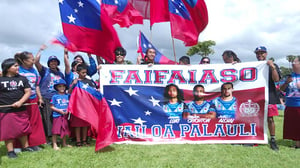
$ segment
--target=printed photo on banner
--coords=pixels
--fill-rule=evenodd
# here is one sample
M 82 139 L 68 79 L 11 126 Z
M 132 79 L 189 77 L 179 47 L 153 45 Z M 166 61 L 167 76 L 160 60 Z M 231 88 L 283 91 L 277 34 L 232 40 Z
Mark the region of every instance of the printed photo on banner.
M 188 66 L 182 65 L 154 65 L 150 67 L 143 65 L 129 65 L 120 67 L 112 65 L 107 66 L 103 66 L 100 72 L 101 89 L 111 109 L 117 128 L 119 141 L 129 143 L 153 144 L 154 143 L 258 143 L 262 144 L 267 143 L 266 127 L 265 126 L 268 97 L 268 67 L 266 62 L 247 62 L 249 63 L 210 65 L 192 65 Z

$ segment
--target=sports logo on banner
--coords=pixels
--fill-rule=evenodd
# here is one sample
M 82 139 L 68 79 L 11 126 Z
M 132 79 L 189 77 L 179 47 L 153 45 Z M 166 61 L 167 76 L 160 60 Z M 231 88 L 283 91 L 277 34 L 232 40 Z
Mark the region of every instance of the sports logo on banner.
M 153 144 L 164 143 L 258 143 L 260 144 L 267 143 L 267 136 L 265 128 L 268 99 L 268 67 L 266 62 L 246 62 L 248 63 L 226 64 L 193 65 L 189 66 L 181 65 L 154 65 L 150 67 L 143 65 L 129 65 L 125 66 L 103 65 L 100 73 L 101 89 L 111 109 L 117 127 L 118 135 L 118 141 L 129 143 Z

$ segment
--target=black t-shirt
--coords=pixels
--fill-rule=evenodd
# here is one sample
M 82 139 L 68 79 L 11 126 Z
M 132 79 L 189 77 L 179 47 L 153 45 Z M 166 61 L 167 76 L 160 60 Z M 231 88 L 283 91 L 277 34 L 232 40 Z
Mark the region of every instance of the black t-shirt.
M 96 88 L 97 85 L 96 84 L 94 81 L 86 78 L 82 80 L 80 80 L 80 81 L 85 84 L 87 84 L 91 87 Z
M 0 105 L 10 105 L 21 99 L 25 93 L 25 91 L 23 91 L 27 88 L 30 88 L 27 78 L 19 75 L 17 75 L 13 77 L 0 77 Z M 2 108 L 1 106 L 0 111 L 0 113 L 5 113 L 18 112 L 26 110 L 26 106 L 22 106 L 19 108 L 8 107 Z
M 275 84 L 272 78 L 272 70 L 270 66 L 269 68 L 269 104 L 280 104 L 280 102 L 279 97 L 277 93 Z M 280 79 L 281 77 L 281 73 L 279 67 L 275 64 L 274 64 L 276 68 L 276 70 L 279 76 Z

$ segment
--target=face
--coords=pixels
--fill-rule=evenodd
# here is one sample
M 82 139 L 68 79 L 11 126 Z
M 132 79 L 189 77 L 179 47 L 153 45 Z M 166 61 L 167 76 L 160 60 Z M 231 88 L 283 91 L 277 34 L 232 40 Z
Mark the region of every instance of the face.
M 30 54 L 32 53 L 28 54 L 28 58 L 24 60 L 24 65 L 27 67 L 33 67 L 34 62 L 34 58 L 32 54 Z
M 60 84 L 56 86 L 56 90 L 57 89 L 59 93 L 65 93 L 66 87 L 64 84 Z
M 267 54 L 266 52 L 262 51 L 258 51 L 257 50 L 256 55 L 258 61 L 262 61 L 266 60 Z
M 148 59 L 152 61 L 153 60 L 154 60 L 156 53 L 154 49 L 149 49 L 146 54 L 146 55 L 148 58 Z
M 184 63 L 185 62 L 179 61 L 179 65 L 188 65 Z
M 193 94 L 194 94 L 194 98 L 197 100 L 204 98 L 203 93 L 204 95 L 204 88 L 200 87 L 197 87 Z
M 171 98 L 176 98 L 178 93 L 177 94 L 177 90 L 175 86 L 171 86 L 169 89 L 168 94 L 170 97 Z
M 231 85 L 232 84 L 226 84 L 224 85 L 223 86 L 223 87 L 221 91 L 221 96 L 224 97 L 231 97 L 232 95 L 233 89 Z
M 53 60 L 49 62 L 49 68 L 52 69 L 56 70 L 58 66 L 58 64 L 57 60 Z
M 298 57 L 296 57 L 292 63 L 292 67 L 294 72 L 297 71 L 299 71 L 300 69 L 300 61 Z
M 224 63 L 233 63 L 234 61 L 233 57 L 232 56 L 228 56 L 225 54 L 222 56 L 223 58 Z
M 116 63 L 119 64 L 117 63 L 122 64 L 124 61 L 125 56 L 119 54 L 117 55 L 116 56 Z
M 7 71 L 8 75 L 9 74 L 15 75 L 19 73 L 19 67 L 18 63 L 16 63 L 10 67 Z
M 87 70 L 85 69 L 78 71 L 77 72 L 80 79 L 84 79 L 85 78 L 87 74 Z
M 80 63 L 82 63 L 84 61 L 80 58 L 82 57 L 75 57 L 77 58 L 73 61 L 76 61 Z
M 210 61 L 207 59 L 203 59 L 201 63 L 202 64 L 210 64 Z

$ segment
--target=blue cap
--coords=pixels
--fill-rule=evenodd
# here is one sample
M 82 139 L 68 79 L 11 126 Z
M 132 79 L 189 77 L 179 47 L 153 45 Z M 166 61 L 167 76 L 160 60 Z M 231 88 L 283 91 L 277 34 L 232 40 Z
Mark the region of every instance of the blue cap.
M 56 81 L 55 81 L 54 85 L 54 89 L 57 90 L 56 87 L 57 85 L 62 84 L 66 86 L 67 86 L 65 80 L 64 79 L 60 79 Z
M 259 52 L 257 51 L 267 52 L 267 48 L 264 46 L 260 46 L 256 48 L 254 52 L 255 53 Z
M 47 64 L 49 68 L 49 63 L 54 60 L 55 60 L 59 63 L 57 64 L 60 65 L 60 63 L 59 59 L 55 56 L 50 56 L 48 59 Z

